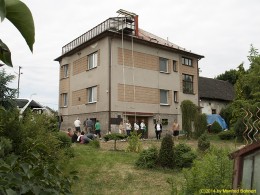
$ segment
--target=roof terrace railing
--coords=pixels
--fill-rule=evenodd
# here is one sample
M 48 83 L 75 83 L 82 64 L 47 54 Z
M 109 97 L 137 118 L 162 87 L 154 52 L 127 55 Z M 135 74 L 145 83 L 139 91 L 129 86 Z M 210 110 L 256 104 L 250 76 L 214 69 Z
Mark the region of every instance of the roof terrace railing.
M 98 35 L 105 31 L 110 30 L 115 31 L 119 31 L 123 29 L 129 29 L 134 30 L 134 24 L 132 19 L 127 17 L 113 17 L 115 18 L 110 18 L 93 28 L 87 32 L 83 34 L 69 43 L 62 47 L 62 55 L 70 51 L 84 43 Z

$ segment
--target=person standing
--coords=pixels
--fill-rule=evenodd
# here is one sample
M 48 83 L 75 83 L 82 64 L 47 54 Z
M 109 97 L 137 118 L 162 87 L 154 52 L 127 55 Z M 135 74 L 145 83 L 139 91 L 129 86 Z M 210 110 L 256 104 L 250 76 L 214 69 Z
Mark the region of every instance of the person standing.
M 89 117 L 86 121 L 87 131 L 87 133 L 94 133 L 92 132 L 93 130 L 93 122 Z
M 76 131 L 81 132 L 80 127 L 81 123 L 78 117 L 74 122 L 75 129 Z
M 134 129 L 138 135 L 139 127 L 138 122 L 137 120 L 134 124 Z
M 123 122 L 120 122 L 119 129 L 119 134 L 125 134 L 125 130 L 123 124 Z
M 97 120 L 95 124 L 95 134 L 99 136 L 99 139 L 101 139 L 101 132 L 100 134 L 101 130 L 99 120 Z
M 155 125 L 155 131 L 157 140 L 159 140 L 161 138 L 162 126 L 157 119 L 157 123 Z
M 179 125 L 175 119 L 172 127 L 173 133 L 173 137 L 177 139 L 175 140 L 178 140 L 179 132 Z
M 141 135 L 141 139 L 144 139 L 144 135 L 146 130 L 146 126 L 144 122 L 144 121 L 143 119 L 140 125 Z
M 127 135 L 128 136 L 130 136 L 131 129 L 132 127 L 130 123 L 129 124 L 129 120 L 127 120 L 127 122 L 125 124 Z

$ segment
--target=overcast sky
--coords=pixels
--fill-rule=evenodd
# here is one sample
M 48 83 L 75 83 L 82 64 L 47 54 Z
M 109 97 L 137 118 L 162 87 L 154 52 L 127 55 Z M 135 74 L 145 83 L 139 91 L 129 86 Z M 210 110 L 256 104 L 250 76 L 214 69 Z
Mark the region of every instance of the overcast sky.
M 22 0 L 30 9 L 33 15 L 36 29 L 36 38 L 33 54 L 31 53 L 24 40 L 17 30 L 8 20 L 4 20 L 0 25 L 0 37 L 8 46 L 12 53 L 13 68 L 4 67 L 8 73 L 14 74 L 18 73 L 18 67 L 22 65 L 22 73 L 20 81 L 20 97 L 31 98 L 44 105 L 58 110 L 59 63 L 53 60 L 60 55 L 63 46 L 87 31 L 109 18 L 118 16 L 116 10 L 123 9 L 136 13 L 139 17 L 139 27 L 165 39 L 195 53 L 206 56 L 199 63 L 201 76 L 213 78 L 227 70 L 236 69 L 239 64 L 243 62 L 248 69 L 248 63 L 247 56 L 251 43 L 256 48 L 260 49 L 260 0 L 108 0 L 97 0 L 93 1 L 81 0 L 46 0 L 42 1 L 32 0 Z M 18 80 L 17 77 L 11 85 L 16 89 Z

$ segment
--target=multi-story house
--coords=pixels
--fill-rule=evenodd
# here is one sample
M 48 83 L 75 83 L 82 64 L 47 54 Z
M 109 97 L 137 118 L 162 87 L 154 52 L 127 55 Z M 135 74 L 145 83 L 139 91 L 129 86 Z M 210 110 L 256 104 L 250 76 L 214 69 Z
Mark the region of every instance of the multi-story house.
M 82 122 L 87 118 L 101 121 L 102 133 L 117 131 L 119 122 L 123 120 L 129 120 L 133 124 L 135 120 L 140 123 L 143 118 L 148 127 L 147 136 L 151 137 L 154 133 L 154 121 L 159 120 L 163 125 L 163 130 L 170 130 L 172 124 L 175 118 L 181 125 L 181 112 L 180 105 L 182 101 L 188 99 L 198 105 L 198 62 L 203 56 L 191 52 L 168 41 L 143 30 L 138 27 L 138 15 L 123 10 L 119 10 L 120 17 L 110 18 L 98 25 L 69 43 L 62 48 L 62 55 L 55 60 L 60 62 L 59 108 L 59 112 L 63 117 L 62 129 L 73 126 L 73 122 L 78 116 Z

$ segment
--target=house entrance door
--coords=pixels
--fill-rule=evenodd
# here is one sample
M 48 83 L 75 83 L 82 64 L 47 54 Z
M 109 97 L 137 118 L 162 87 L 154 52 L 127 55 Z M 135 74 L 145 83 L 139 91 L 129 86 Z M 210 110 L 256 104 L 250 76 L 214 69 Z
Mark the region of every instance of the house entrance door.
M 144 135 L 144 138 L 147 139 L 148 137 L 148 129 L 149 131 L 148 122 L 148 117 L 140 116 L 135 116 L 137 117 L 133 116 L 128 116 L 128 119 L 132 127 L 132 130 L 134 130 L 134 126 L 135 118 L 140 128 L 140 123 L 141 123 L 143 119 L 146 126 L 146 131 Z M 140 131 L 139 129 L 138 134 L 142 132 Z

